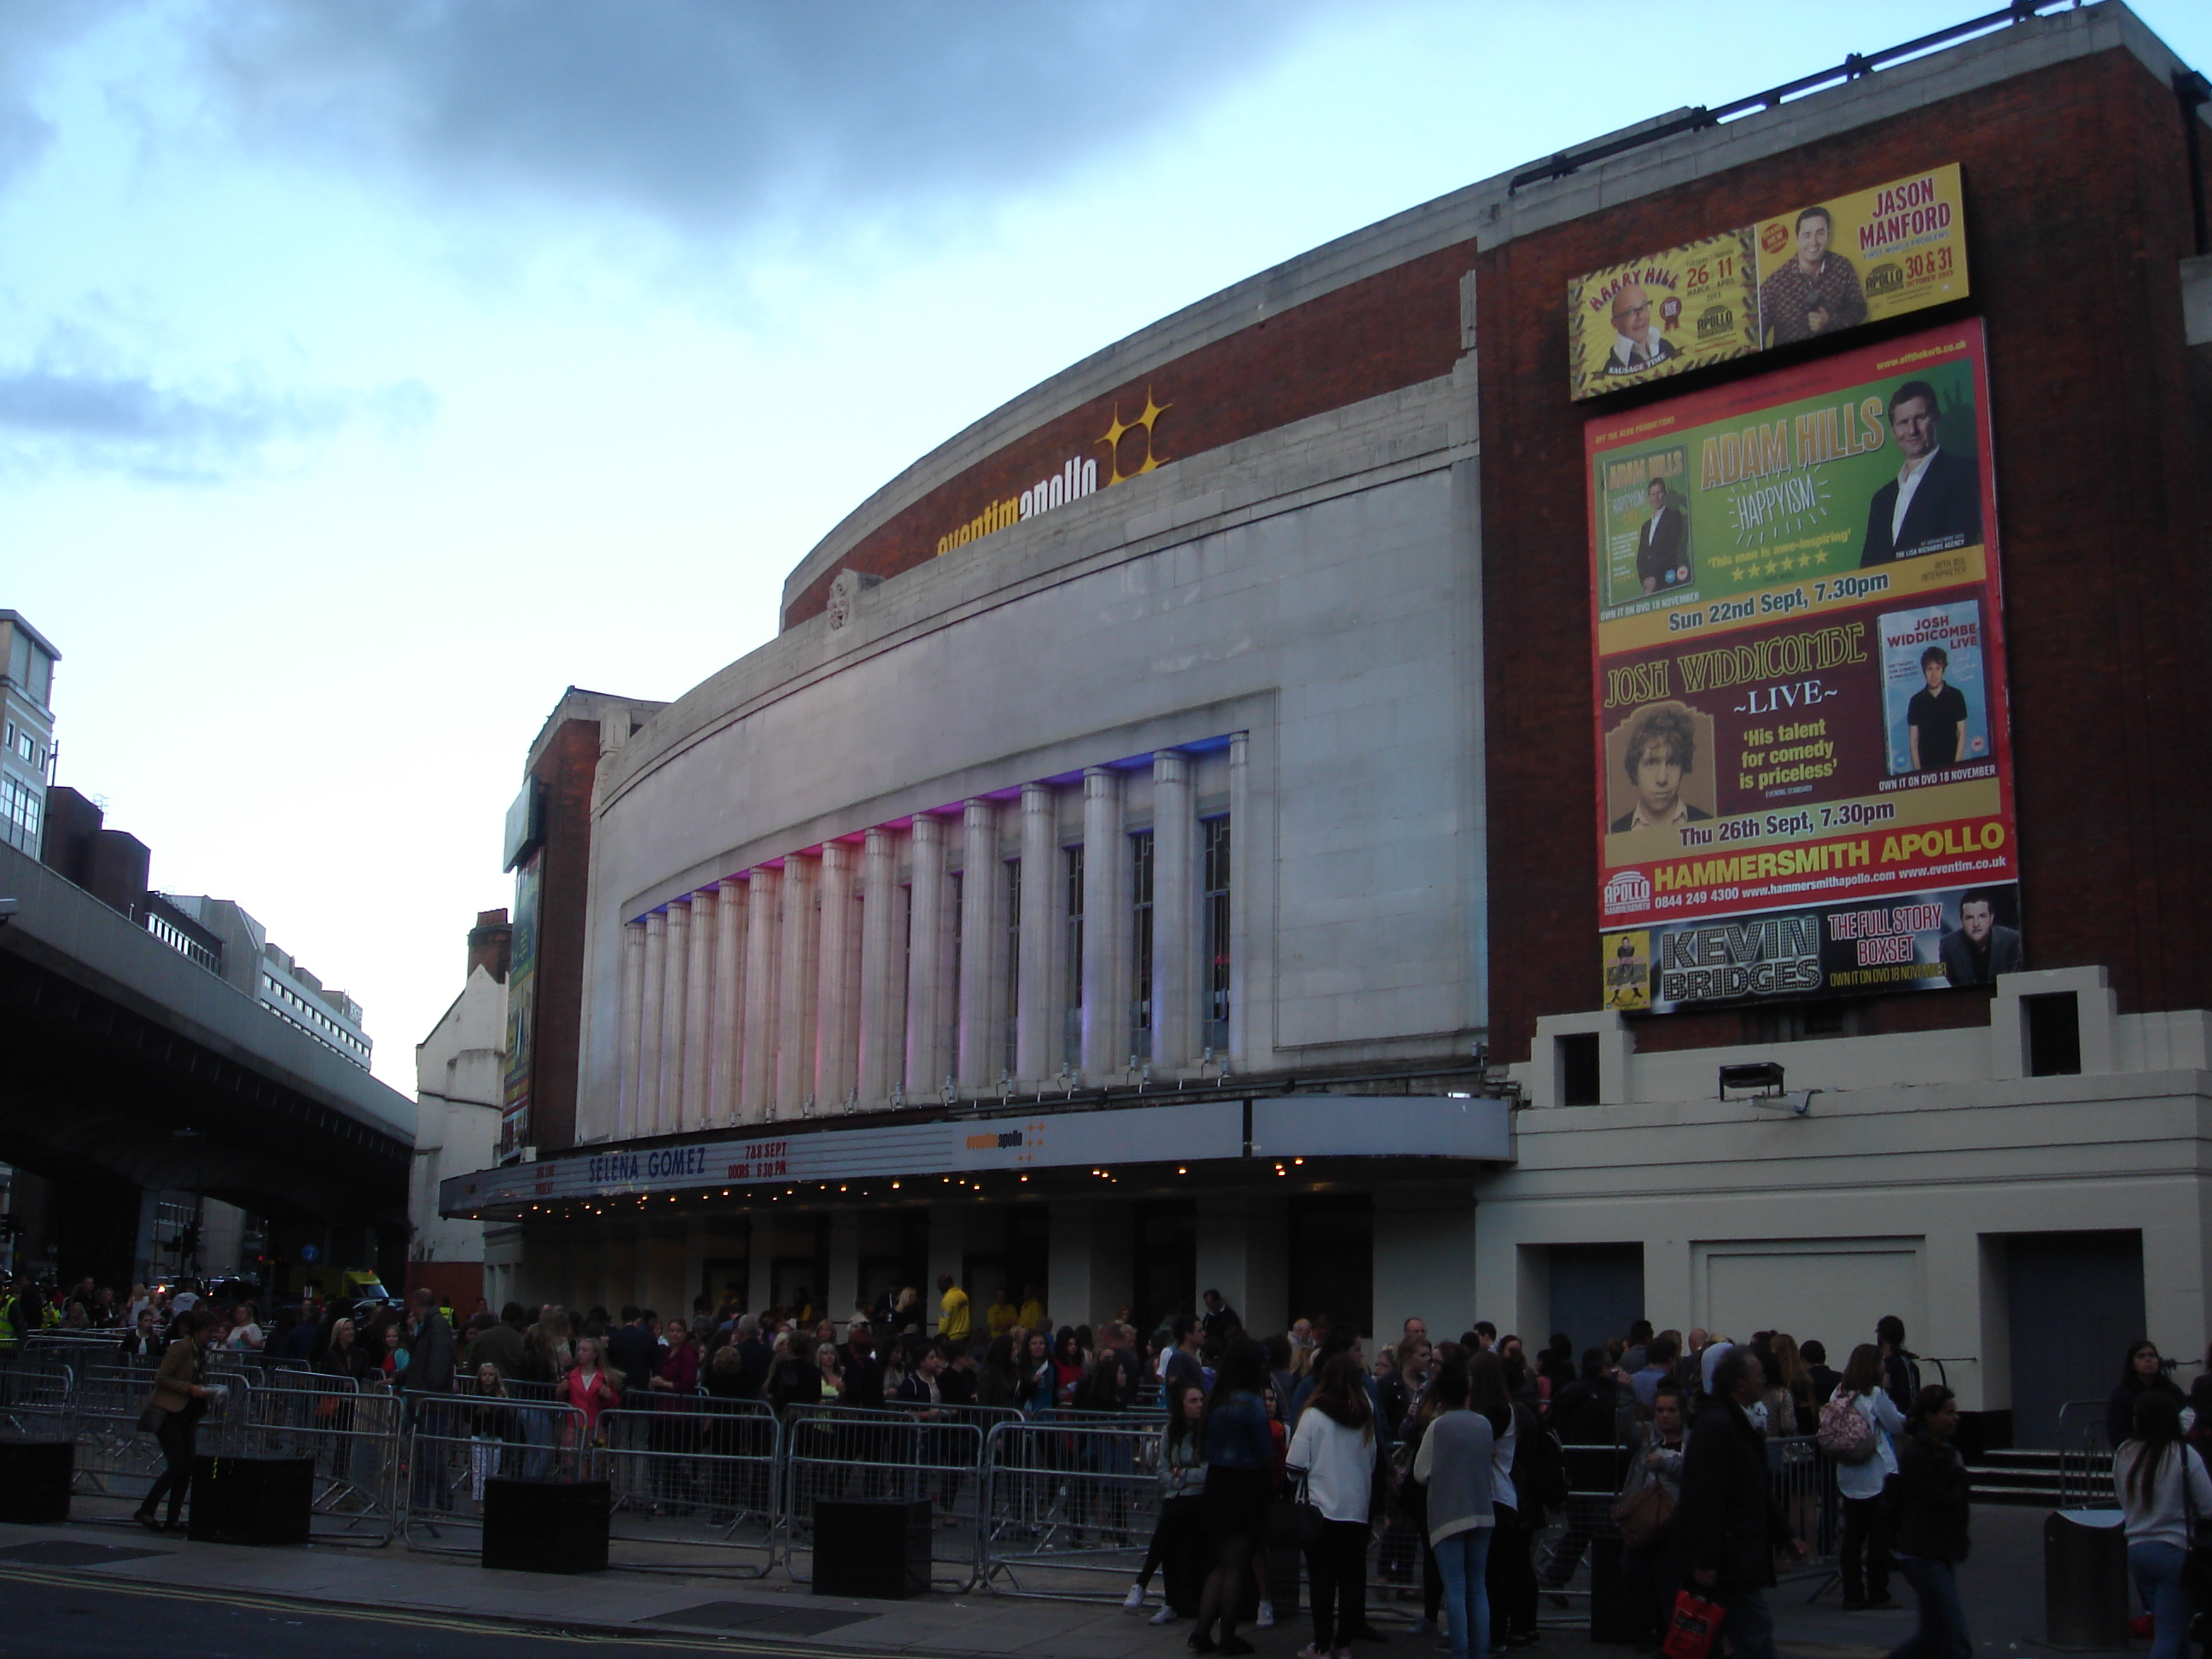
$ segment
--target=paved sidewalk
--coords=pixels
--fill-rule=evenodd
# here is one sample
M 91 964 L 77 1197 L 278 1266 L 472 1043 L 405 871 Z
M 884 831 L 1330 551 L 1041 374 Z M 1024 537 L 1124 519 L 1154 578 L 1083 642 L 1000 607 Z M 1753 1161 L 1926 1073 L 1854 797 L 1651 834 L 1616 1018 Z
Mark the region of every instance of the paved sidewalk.
M 197 1543 L 91 1519 L 58 1527 L 0 1527 L 0 1573 L 59 1574 L 81 1585 L 108 1578 L 151 1587 L 196 1589 L 521 1626 L 607 1634 L 722 1637 L 732 1648 L 770 1646 L 788 1652 L 1047 1656 L 1055 1659 L 1182 1659 L 1188 1623 L 1156 1627 L 1106 1604 L 978 1592 L 888 1603 L 817 1596 L 778 1573 L 756 1581 L 660 1571 L 623 1571 L 580 1577 L 484 1571 L 468 1558 L 411 1551 L 398 1541 L 380 1549 L 317 1545 L 277 1550 Z M 2039 1510 L 1988 1509 L 1975 1512 L 1976 1556 L 1961 1576 L 1978 1655 L 2019 1658 L 2043 1638 Z M 1783 1652 L 1808 1659 L 1876 1659 L 1912 1632 L 1911 1611 L 1846 1614 L 1837 1609 L 1834 1589 L 1809 1605 L 1810 1583 L 1774 1592 Z M 1629 1649 L 1592 1644 L 1581 1631 L 1547 1626 L 1539 1659 L 1628 1659 Z M 1401 1603 L 1377 1612 L 1391 1653 L 1427 1656 L 1441 1647 L 1407 1632 Z M 1265 1659 L 1286 1659 L 1311 1638 L 1303 1617 L 1273 1631 L 1249 1632 Z M 1547 1603 L 1547 1618 L 1567 1617 Z

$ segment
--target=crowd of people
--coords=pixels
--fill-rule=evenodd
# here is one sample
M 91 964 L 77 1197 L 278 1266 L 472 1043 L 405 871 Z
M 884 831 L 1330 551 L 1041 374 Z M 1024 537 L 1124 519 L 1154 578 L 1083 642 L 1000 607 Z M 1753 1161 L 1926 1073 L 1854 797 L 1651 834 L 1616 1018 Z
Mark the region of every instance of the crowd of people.
M 1124 1607 L 1141 1613 L 1164 1580 L 1154 1624 L 1190 1620 L 1194 1652 L 1249 1653 L 1241 1627 L 1273 1625 L 1271 1547 L 1295 1540 L 1310 1583 L 1314 1637 L 1300 1659 L 1348 1659 L 1351 1643 L 1381 1640 L 1366 1612 L 1369 1546 L 1381 1534 L 1387 1572 L 1395 1540 L 1407 1581 L 1418 1551 L 1424 1609 L 1415 1633 L 1443 1632 L 1455 1659 L 1534 1644 L 1540 1595 L 1572 1575 L 1590 1529 L 1572 1524 L 1538 1557 L 1546 1521 L 1607 1493 L 1646 1651 L 1660 1644 L 1681 1590 L 1719 1606 L 1737 1659 L 1772 1651 L 1765 1591 L 1820 1518 L 1783 1498 L 1776 1470 L 1817 1456 L 1832 1467 L 1840 1522 L 1837 1555 L 1845 1608 L 1891 1607 L 1893 1577 L 1916 1592 L 1921 1629 L 1899 1655 L 1963 1655 L 1972 1650 L 1954 1576 L 1968 1549 L 1969 1490 L 1952 1392 L 1923 1382 L 1900 1320 L 1886 1316 L 1835 1371 L 1821 1343 L 1763 1331 L 1740 1344 L 1717 1332 L 1654 1330 L 1647 1321 L 1577 1355 L 1564 1334 L 1534 1353 L 1486 1321 L 1438 1342 L 1418 1317 L 1371 1355 L 1364 1336 L 1316 1316 L 1259 1340 L 1216 1291 L 1146 1338 L 1126 1307 L 1097 1325 L 1054 1326 L 1034 1286 L 1004 1288 L 981 1316 L 948 1274 L 932 1309 L 907 1285 L 833 1322 L 800 1290 L 793 1306 L 754 1316 L 731 1294 L 665 1322 L 653 1309 L 476 1308 L 465 1317 L 420 1289 L 404 1305 L 300 1303 L 264 1321 L 252 1299 L 212 1300 L 189 1279 L 174 1290 L 18 1287 L 0 1305 L 0 1348 L 47 1333 L 114 1333 L 119 1361 L 155 1366 L 141 1426 L 161 1445 L 167 1468 L 137 1515 L 149 1528 L 175 1529 L 191 1475 L 196 1424 L 224 1389 L 209 1378 L 210 1350 L 258 1354 L 409 1397 L 526 1395 L 570 1406 L 587 1438 L 622 1402 L 709 1398 L 943 1413 L 981 1406 L 1054 1422 L 1100 1421 L 1154 1406 L 1164 1415 L 1145 1467 L 1160 1486 L 1157 1527 Z M 2212 1512 L 2212 1363 L 2185 1396 L 2154 1344 L 2130 1346 L 2105 1422 L 2154 1659 L 2180 1656 L 2194 1607 L 2186 1567 L 2197 1516 Z

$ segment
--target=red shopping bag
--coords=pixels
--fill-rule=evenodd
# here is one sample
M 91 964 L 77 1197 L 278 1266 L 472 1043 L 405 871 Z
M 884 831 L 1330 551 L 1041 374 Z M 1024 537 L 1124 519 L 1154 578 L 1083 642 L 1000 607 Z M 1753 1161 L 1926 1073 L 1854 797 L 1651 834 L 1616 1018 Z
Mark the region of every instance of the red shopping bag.
M 1725 1614 L 1725 1608 L 1686 1589 L 1679 1590 L 1662 1650 L 1667 1659 L 1707 1659 Z

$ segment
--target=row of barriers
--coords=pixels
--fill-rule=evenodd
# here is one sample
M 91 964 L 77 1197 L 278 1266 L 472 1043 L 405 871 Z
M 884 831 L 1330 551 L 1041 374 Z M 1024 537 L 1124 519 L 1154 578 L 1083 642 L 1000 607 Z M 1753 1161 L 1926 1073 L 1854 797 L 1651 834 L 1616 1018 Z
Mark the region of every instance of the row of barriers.
M 1030 1419 L 1002 1408 L 793 1406 L 780 1415 L 762 1401 L 652 1393 L 588 1419 L 572 1407 L 545 1398 L 393 1393 L 281 1365 L 237 1366 L 211 1352 L 207 1376 L 228 1390 L 200 1425 L 200 1449 L 222 1455 L 309 1458 L 314 1462 L 313 1537 L 317 1540 L 473 1555 L 480 1552 L 487 1483 L 496 1479 L 608 1481 L 611 1498 L 611 1559 L 623 1570 L 759 1577 L 777 1571 L 811 1583 L 817 1505 L 840 1499 L 890 1499 L 930 1506 L 933 1589 L 1117 1601 L 1139 1569 L 1159 1515 L 1160 1419 L 1148 1413 L 1064 1413 Z M 141 1501 L 162 1467 L 159 1448 L 136 1426 L 148 1395 L 150 1368 L 67 1363 L 48 1352 L 0 1355 L 0 1438 L 75 1440 L 76 1492 L 92 1498 Z M 1534 1541 L 1536 1570 L 1551 1608 L 1588 1611 L 1593 1540 L 1615 1535 L 1609 1510 L 1626 1455 L 1617 1448 L 1568 1448 L 1569 1501 Z M 1777 1496 L 1814 1555 L 1796 1577 L 1831 1574 L 1841 1518 L 1832 1465 L 1808 1439 L 1770 1443 Z M 1380 1611 L 1422 1598 L 1422 1553 L 1418 1530 L 1395 1516 L 1372 1529 L 1370 1601 Z

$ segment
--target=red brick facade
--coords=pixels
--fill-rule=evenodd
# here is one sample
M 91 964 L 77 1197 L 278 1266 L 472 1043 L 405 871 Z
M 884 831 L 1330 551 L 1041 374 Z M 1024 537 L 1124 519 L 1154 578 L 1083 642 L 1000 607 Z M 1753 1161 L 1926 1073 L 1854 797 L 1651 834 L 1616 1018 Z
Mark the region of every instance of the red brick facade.
M 1142 413 L 1148 396 L 1170 408 L 1157 423 L 1155 459 L 1178 459 L 1449 373 L 1460 353 L 1459 279 L 1472 262 L 1470 244 L 1431 253 L 1307 301 L 1150 372 L 1029 434 L 933 491 L 872 532 L 791 603 L 783 618 L 786 628 L 823 611 L 837 568 L 891 576 L 935 558 L 939 538 L 1054 471 L 1068 458 L 1097 459 L 1102 487 L 1109 477 L 1103 437 L 1117 416 L 1125 424 Z M 1140 433 L 1123 435 L 1118 459 L 1124 474 L 1144 464 L 1145 440 Z
M 599 754 L 600 728 L 596 720 L 565 720 L 541 753 L 532 773 L 545 787 L 544 843 L 536 962 L 534 1047 L 532 1065 L 531 1140 L 545 1153 L 571 1149 L 576 1143 L 576 1118 L 592 787 Z
M 2190 486 L 2211 459 L 2183 331 L 2179 260 L 2194 252 L 2184 121 L 2173 94 L 2130 55 L 2117 51 L 2065 64 L 1503 244 L 1479 259 L 1494 1047 L 1504 1059 L 1527 1056 L 1537 1016 L 1593 1006 L 1599 920 L 1587 797 L 1592 769 L 1586 672 L 1590 618 L 1582 432 L 1585 419 L 1795 360 L 1781 351 L 1593 403 L 1570 403 L 1562 295 L 1571 276 L 1793 203 L 1818 200 L 1943 162 L 1964 163 L 1974 294 L 1954 309 L 1899 320 L 1899 331 L 1956 314 L 1984 317 L 1988 334 L 2022 869 L 2022 906 L 2032 966 L 2108 965 L 2124 1011 L 2212 1006 L 2211 916 L 2194 860 L 2212 820 L 2192 686 L 2212 654 L 2206 521 Z M 1877 1032 L 1984 1022 L 1987 994 L 1955 990 L 1873 999 L 1860 1029 Z M 1729 1012 L 1644 1018 L 1637 1041 L 1650 1049 L 1759 1039 L 1753 1016 Z

